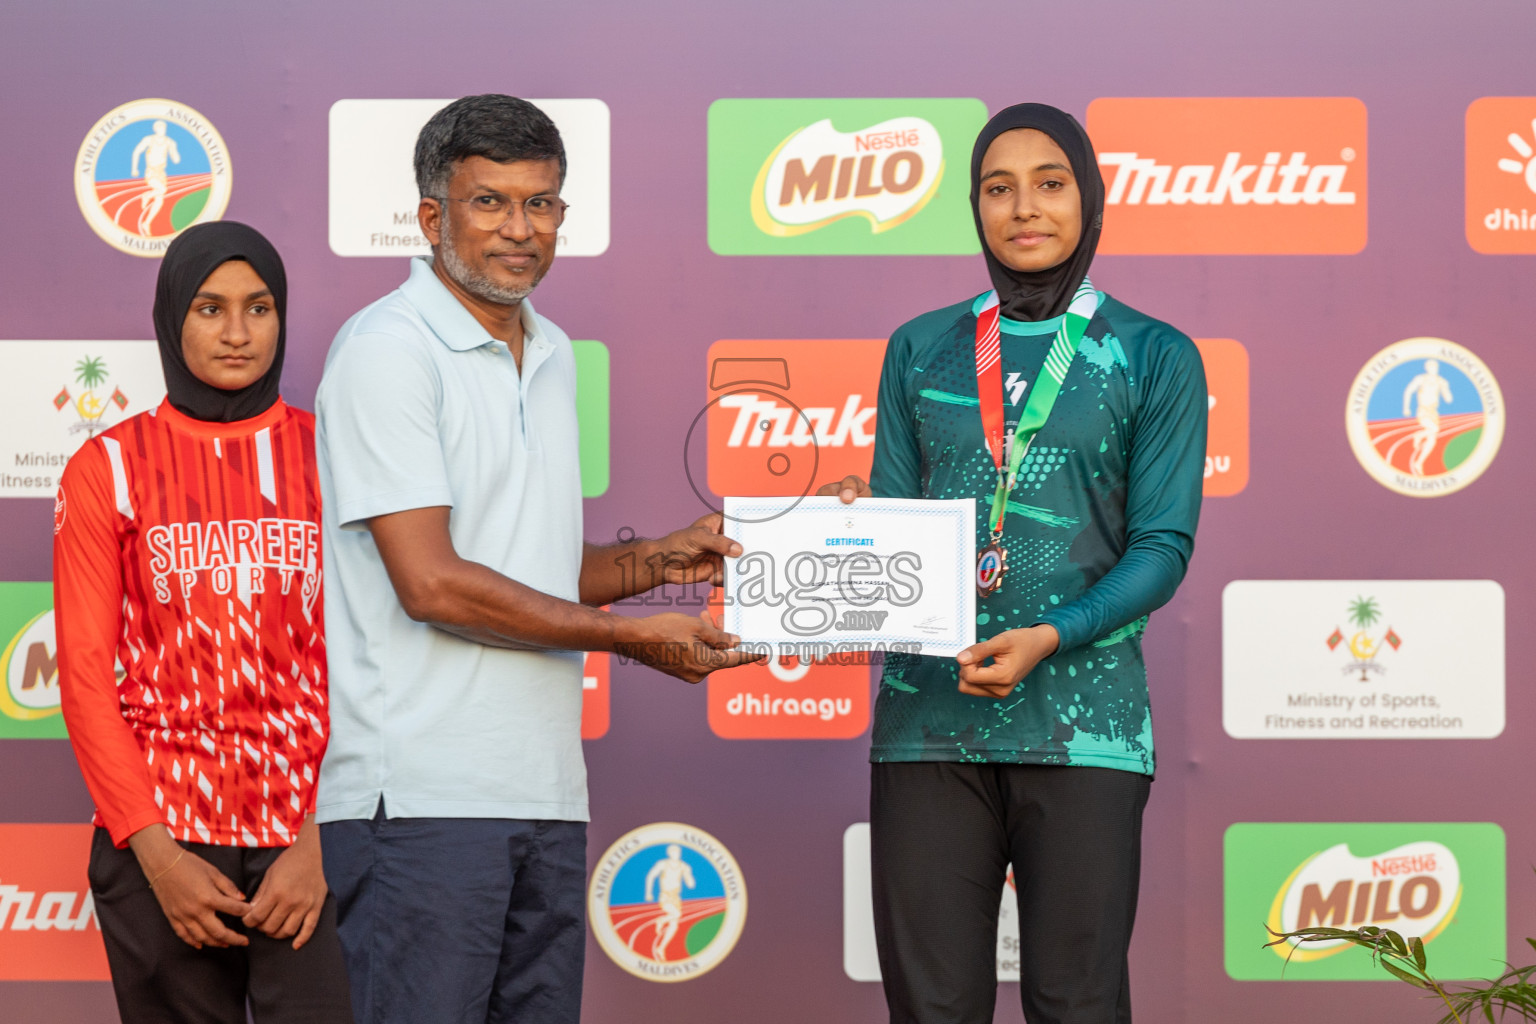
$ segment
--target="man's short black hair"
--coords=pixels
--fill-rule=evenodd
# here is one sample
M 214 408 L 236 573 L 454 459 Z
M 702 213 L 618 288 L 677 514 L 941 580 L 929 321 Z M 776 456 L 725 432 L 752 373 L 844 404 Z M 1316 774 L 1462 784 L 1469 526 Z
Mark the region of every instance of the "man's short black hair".
M 566 174 L 566 157 L 560 134 L 549 116 L 529 101 L 501 94 L 484 94 L 459 98 L 437 112 L 423 127 L 416 142 L 414 165 L 418 188 L 422 197 L 443 197 L 457 162 L 478 155 L 502 163 L 520 160 L 558 159 L 562 185 Z

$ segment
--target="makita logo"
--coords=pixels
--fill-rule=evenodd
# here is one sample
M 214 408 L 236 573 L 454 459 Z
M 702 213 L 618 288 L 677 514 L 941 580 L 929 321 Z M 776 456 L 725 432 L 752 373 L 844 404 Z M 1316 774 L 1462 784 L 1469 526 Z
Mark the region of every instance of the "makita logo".
M 84 879 L 95 829 L 87 824 L 0 824 L 0 981 L 106 981 L 110 977 L 94 898 Z M 16 1014 L 0 1012 L 0 1017 L 10 1021 Z
M 0 931 L 82 931 L 93 925 L 98 933 L 101 929 L 96 915 L 92 893 L 88 890 L 82 894 L 77 891 L 51 891 L 43 893 L 40 900 L 36 892 L 23 890 L 14 884 L 0 884 Z
M 1186 164 L 1176 167 L 1133 152 L 1109 152 L 1099 154 L 1099 162 L 1107 179 L 1106 205 L 1221 204 L 1248 205 L 1355 205 L 1356 193 L 1345 189 L 1348 164 L 1308 164 L 1306 152 L 1292 152 L 1282 163 L 1282 152 L 1270 151 L 1260 161 L 1245 163 L 1240 152 L 1228 152 L 1220 166 L 1209 164 Z
M 1086 127 L 1097 148 L 1106 191 L 1101 254 L 1346 254 L 1363 250 L 1368 236 L 1368 154 L 1367 107 L 1350 97 L 1261 97 L 1151 98 L 1099 98 L 1090 103 Z
M 817 446 L 843 447 L 849 445 L 861 448 L 872 446 L 875 440 L 874 423 L 877 409 L 874 404 L 865 405 L 863 394 L 849 394 L 840 411 L 832 407 L 807 407 L 797 412 L 794 407 L 776 401 L 769 395 L 758 393 L 738 393 L 723 396 L 718 403 L 721 408 L 735 410 L 735 417 L 726 443 L 729 448 L 752 447 L 775 448 Z
M 869 478 L 877 426 L 877 392 L 886 341 L 873 339 L 722 340 L 711 346 L 708 365 L 709 399 L 707 407 L 708 488 L 716 495 L 751 496 L 807 495 L 823 484 L 852 475 Z

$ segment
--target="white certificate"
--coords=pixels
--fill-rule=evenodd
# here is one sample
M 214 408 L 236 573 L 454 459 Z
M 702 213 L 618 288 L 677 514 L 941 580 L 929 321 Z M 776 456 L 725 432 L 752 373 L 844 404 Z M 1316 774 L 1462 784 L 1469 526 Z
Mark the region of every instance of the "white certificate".
M 743 546 L 743 555 L 725 562 L 725 629 L 740 636 L 745 647 L 808 658 L 843 652 L 880 651 L 952 656 L 975 643 L 975 500 L 929 500 L 863 498 L 846 505 L 836 497 L 725 498 L 725 533 Z

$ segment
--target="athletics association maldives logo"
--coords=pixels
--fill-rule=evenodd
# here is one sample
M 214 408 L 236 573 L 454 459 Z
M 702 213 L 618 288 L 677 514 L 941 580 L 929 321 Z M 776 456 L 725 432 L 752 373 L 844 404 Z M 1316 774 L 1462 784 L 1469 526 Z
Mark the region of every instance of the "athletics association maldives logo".
M 737 863 L 721 842 L 702 830 L 684 824 L 667 822 L 644 825 L 619 838 L 603 855 L 593 873 L 588 894 L 588 909 L 594 935 L 606 954 L 624 970 L 642 979 L 659 982 L 678 982 L 698 977 L 719 965 L 733 949 L 742 932 L 747 912 L 747 891 Z
M 160 257 L 174 237 L 192 224 L 220 219 L 227 207 L 233 182 L 228 152 L 222 138 L 208 119 L 188 106 L 165 99 L 141 99 L 119 106 L 102 117 L 89 131 L 81 145 L 75 164 L 76 198 L 89 225 L 103 240 L 122 252 L 149 257 Z
M 1434 497 L 1459 491 L 1477 479 L 1490 466 L 1500 446 L 1504 430 L 1504 405 L 1499 385 L 1488 367 L 1468 349 L 1445 339 L 1422 337 L 1400 341 L 1376 353 L 1361 371 L 1349 391 L 1346 409 L 1347 434 L 1358 461 L 1375 480 L 1397 493 L 1417 497 Z

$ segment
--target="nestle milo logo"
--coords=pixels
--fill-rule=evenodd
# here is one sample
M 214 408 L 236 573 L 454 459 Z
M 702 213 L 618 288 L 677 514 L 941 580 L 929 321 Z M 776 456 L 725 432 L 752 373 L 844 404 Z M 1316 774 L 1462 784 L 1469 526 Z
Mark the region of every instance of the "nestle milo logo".
M 1367 953 L 1345 942 L 1266 946 L 1272 933 L 1319 927 L 1352 929 L 1371 924 L 1423 939 L 1435 964 L 1436 976 L 1445 979 L 1480 977 L 1505 957 L 1505 863 L 1503 830 L 1491 823 L 1241 823 L 1230 826 L 1225 837 L 1225 958 L 1228 975 L 1239 980 L 1379 980 L 1381 972 Z
M 987 117 L 984 104 L 974 99 L 824 99 L 802 100 L 741 99 L 716 101 L 709 111 L 709 232 L 711 248 L 722 254 L 970 254 L 979 251 L 969 207 L 965 170 L 974 138 Z
M 1420 841 L 1403 845 L 1374 856 L 1355 856 L 1348 843 L 1340 843 L 1305 860 L 1276 892 L 1267 924 L 1272 931 L 1283 932 L 1315 927 L 1356 928 L 1366 925 L 1392 928 L 1432 942 L 1450 922 L 1463 891 L 1460 865 L 1454 853 L 1441 842 Z M 1283 959 L 1314 960 L 1344 952 L 1351 944 L 1342 941 L 1273 946 L 1272 951 Z
M 887 231 L 907 221 L 932 199 L 945 172 L 944 145 L 937 128 L 918 116 L 888 119 L 863 131 L 840 132 L 825 118 L 788 136 L 764 161 L 752 189 L 751 206 L 754 223 L 767 234 L 785 237 L 812 231 L 843 217 L 864 217 L 874 233 Z
M 51 584 L 44 582 L 0 582 L 0 738 L 63 738 L 67 736 L 60 708 L 60 696 Z

